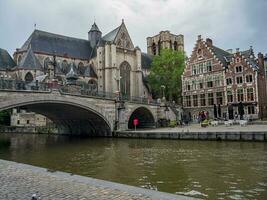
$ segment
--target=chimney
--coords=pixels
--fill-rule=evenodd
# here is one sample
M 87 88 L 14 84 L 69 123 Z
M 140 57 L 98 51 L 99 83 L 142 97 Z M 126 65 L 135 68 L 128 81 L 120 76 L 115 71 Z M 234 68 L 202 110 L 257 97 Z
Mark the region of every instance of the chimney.
M 262 71 L 262 69 L 264 73 L 264 57 L 262 53 L 260 51 L 258 54 L 258 62 L 260 71 Z
M 206 42 L 207 46 L 212 47 L 213 43 L 212 39 L 208 38 L 207 37 Z

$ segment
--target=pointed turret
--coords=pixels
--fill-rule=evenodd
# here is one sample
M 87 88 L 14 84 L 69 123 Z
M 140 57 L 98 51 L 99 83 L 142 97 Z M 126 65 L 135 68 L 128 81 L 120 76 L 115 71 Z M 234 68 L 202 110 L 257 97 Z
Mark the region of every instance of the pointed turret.
M 97 44 L 100 39 L 101 39 L 102 35 L 102 33 L 99 29 L 95 22 L 94 23 L 91 28 L 89 32 L 88 33 L 88 39 L 90 42 L 91 47 L 94 48 Z

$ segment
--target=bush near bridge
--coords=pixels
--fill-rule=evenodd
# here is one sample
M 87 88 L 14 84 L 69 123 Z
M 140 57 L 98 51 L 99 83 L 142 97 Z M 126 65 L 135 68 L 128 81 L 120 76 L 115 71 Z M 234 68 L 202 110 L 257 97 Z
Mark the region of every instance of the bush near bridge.
M 11 116 L 10 111 L 0 111 L 0 125 L 8 125 L 9 127 L 10 123 L 10 114 Z

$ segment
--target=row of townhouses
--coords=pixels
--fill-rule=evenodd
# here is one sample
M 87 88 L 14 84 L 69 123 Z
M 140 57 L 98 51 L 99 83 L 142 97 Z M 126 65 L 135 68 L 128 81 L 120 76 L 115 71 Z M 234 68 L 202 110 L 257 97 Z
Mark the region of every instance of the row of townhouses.
M 208 112 L 211 117 L 214 117 L 214 104 L 218 108 L 220 104 L 222 117 L 229 117 L 230 107 L 232 108 L 234 114 L 238 114 L 238 106 L 241 101 L 244 108 L 245 116 L 252 118 L 262 118 L 267 116 L 266 73 L 266 56 L 264 57 L 260 52 L 256 57 L 251 46 L 248 50 L 242 51 L 236 49 L 234 53 L 231 49 L 226 51 L 215 46 L 212 40 L 208 38 L 204 40 L 199 35 L 191 55 L 187 61 L 185 69 L 182 78 L 182 83 L 183 107 L 191 119 L 195 120 L 201 111 Z

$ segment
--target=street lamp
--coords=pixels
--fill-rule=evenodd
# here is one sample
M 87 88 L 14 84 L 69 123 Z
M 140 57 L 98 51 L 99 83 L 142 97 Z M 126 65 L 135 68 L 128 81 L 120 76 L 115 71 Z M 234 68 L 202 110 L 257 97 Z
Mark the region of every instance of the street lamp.
M 165 85 L 161 85 L 162 93 L 162 100 L 165 101 L 165 90 L 166 86 Z

